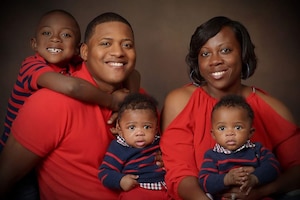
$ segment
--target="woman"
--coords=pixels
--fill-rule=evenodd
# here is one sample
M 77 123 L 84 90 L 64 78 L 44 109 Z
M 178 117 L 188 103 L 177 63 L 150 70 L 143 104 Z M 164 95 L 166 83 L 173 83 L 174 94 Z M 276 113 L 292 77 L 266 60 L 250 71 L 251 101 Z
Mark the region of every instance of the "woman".
M 247 196 L 239 191 L 238 187 L 224 191 L 223 197 L 233 199 L 237 198 L 248 199 L 260 199 L 264 197 L 288 192 L 300 188 L 300 159 L 298 155 L 298 147 L 300 139 L 300 130 L 295 124 L 292 114 L 285 105 L 262 90 L 242 84 L 242 79 L 246 79 L 253 75 L 256 68 L 257 61 L 253 45 L 247 30 L 241 23 L 221 16 L 212 18 L 197 28 L 191 39 L 189 52 L 186 59 L 190 69 L 190 76 L 193 83 L 170 92 L 166 98 L 162 115 L 162 122 L 163 134 L 161 140 L 161 147 L 165 166 L 167 171 L 166 178 L 168 189 L 175 199 L 208 199 L 197 182 L 197 176 L 203 160 L 204 152 L 208 149 L 213 147 L 215 143 L 210 134 L 211 127 L 210 122 L 212 108 L 219 99 L 225 95 L 230 94 L 242 95 L 252 107 L 255 116 L 254 125 L 256 132 L 253 137 L 253 141 L 259 141 L 277 156 L 283 170 L 282 174 L 275 182 L 253 189 Z M 245 173 L 250 173 L 253 169 L 249 167 L 244 167 Z

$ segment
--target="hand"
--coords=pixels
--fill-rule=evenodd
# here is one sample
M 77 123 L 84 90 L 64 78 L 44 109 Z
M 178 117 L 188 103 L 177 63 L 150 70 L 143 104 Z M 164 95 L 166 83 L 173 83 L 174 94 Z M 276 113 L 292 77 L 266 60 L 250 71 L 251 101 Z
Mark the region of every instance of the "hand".
M 249 173 L 242 168 L 244 167 L 238 167 L 240 168 L 235 168 L 230 170 L 225 176 L 224 179 L 224 183 L 226 186 L 235 185 L 241 185 L 245 182 L 244 181 L 248 180 Z
M 128 191 L 134 188 L 139 185 L 138 181 L 135 179 L 138 179 L 139 176 L 137 175 L 128 174 L 126 175 L 122 178 L 120 182 L 120 186 L 123 190 L 124 191 Z
M 251 190 L 254 186 L 258 184 L 258 182 L 259 182 L 257 177 L 255 175 L 251 174 L 248 177 L 248 179 L 246 179 L 240 188 L 241 192 L 244 192 L 247 196 Z
M 231 189 L 227 190 L 222 194 L 221 195 L 220 199 L 225 200 L 231 200 L 244 199 L 246 198 L 246 194 L 245 193 L 241 193 L 241 192 L 239 187 L 232 187 Z
M 108 118 L 107 124 L 114 124 L 118 116 L 118 112 L 113 112 L 109 119 Z M 115 133 L 112 131 L 113 134 L 117 134 Z
M 164 164 L 162 158 L 162 154 L 160 150 L 158 152 L 157 150 L 155 157 L 156 165 L 162 168 L 164 168 Z
M 114 111 L 118 111 L 119 109 L 119 105 L 129 93 L 129 90 L 124 88 L 117 90 L 112 93 L 112 97 L 111 106 L 110 104 L 109 108 Z

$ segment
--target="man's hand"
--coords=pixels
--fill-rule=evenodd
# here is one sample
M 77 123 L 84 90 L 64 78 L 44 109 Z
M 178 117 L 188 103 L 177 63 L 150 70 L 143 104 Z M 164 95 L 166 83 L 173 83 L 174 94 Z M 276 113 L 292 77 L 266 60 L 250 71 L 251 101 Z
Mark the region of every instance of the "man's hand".
M 162 158 L 162 154 L 160 150 L 156 152 L 155 161 L 156 161 L 156 165 L 162 168 L 164 168 L 164 164 Z
M 139 185 L 138 181 L 135 179 L 138 179 L 139 176 L 137 175 L 128 174 L 126 175 L 122 178 L 120 182 L 120 186 L 123 190 L 124 191 L 128 191 L 134 188 Z

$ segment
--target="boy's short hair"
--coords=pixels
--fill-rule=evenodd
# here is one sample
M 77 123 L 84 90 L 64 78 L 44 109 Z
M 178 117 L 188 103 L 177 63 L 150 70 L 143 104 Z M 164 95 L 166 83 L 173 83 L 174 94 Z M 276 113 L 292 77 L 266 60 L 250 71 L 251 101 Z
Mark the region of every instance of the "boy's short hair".
M 254 118 L 254 114 L 253 110 L 250 105 L 249 105 L 244 97 L 239 95 L 234 95 L 230 94 L 223 97 L 217 102 L 213 108 L 211 118 L 212 118 L 214 111 L 220 108 L 221 107 L 238 107 L 243 109 L 247 111 L 248 116 L 252 124 L 252 122 Z

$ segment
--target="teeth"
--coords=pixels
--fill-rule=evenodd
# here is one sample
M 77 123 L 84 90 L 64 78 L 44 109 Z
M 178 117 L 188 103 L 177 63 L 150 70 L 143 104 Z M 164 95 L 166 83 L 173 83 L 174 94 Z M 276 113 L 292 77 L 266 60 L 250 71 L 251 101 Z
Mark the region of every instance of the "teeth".
M 62 51 L 62 49 L 52 48 L 47 48 L 48 51 L 52 53 L 58 53 Z
M 122 63 L 114 62 L 110 62 L 110 65 L 118 67 L 125 65 Z
M 211 74 L 214 76 L 219 76 L 225 73 L 225 71 L 220 71 L 222 72 L 215 72 Z

